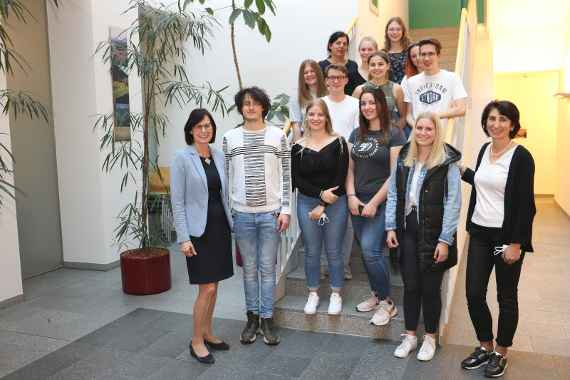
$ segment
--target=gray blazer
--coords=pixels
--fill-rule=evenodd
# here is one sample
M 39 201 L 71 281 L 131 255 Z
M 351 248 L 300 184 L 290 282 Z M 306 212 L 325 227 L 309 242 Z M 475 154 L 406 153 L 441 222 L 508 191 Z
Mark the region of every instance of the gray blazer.
M 189 240 L 191 236 L 199 237 L 203 235 L 207 223 L 208 195 L 208 188 L 206 175 L 199 156 L 195 146 L 191 145 L 176 152 L 171 168 L 171 199 L 174 223 L 177 234 L 177 242 L 180 243 Z M 224 169 L 224 157 L 223 152 L 210 145 L 211 153 L 220 177 L 222 188 L 222 200 L 230 228 L 232 224 L 232 218 L 227 202 L 227 187 Z

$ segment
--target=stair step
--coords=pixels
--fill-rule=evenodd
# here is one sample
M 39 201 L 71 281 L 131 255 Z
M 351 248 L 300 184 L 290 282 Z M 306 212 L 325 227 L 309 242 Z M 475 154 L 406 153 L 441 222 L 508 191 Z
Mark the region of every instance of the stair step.
M 353 273 L 353 280 L 345 280 L 343 292 L 344 297 L 354 298 L 360 302 L 369 296 L 371 291 L 369 285 L 368 279 L 366 273 Z M 307 296 L 307 290 L 306 277 L 303 267 L 299 267 L 287 275 L 285 290 L 286 295 Z M 403 283 L 400 275 L 391 274 L 391 296 L 395 303 L 400 303 L 403 299 Z M 321 297 L 330 297 L 330 285 L 328 277 L 320 280 L 319 291 Z
M 279 326 L 289 328 L 308 331 L 334 333 L 371 337 L 396 341 L 400 340 L 400 335 L 405 329 L 403 317 L 403 305 L 397 305 L 399 314 L 386 326 L 381 327 L 370 324 L 369 321 L 375 312 L 359 313 L 355 309 L 357 301 L 349 298 L 347 299 L 343 298 L 343 309 L 340 315 L 336 316 L 330 316 L 327 314 L 328 304 L 328 298 L 322 297 L 319 307 L 315 315 L 305 315 L 303 310 L 306 302 L 306 296 L 301 296 L 287 295 L 275 304 L 274 311 L 274 319 Z

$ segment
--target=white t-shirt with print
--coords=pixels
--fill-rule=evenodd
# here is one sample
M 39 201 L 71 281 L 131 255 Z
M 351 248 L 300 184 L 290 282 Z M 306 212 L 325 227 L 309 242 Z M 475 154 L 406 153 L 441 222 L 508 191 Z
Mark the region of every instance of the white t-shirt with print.
M 359 100 L 349 95 L 346 95 L 343 101 L 339 102 L 332 101 L 328 95 L 322 98 L 327 105 L 331 117 L 333 130 L 342 136 L 348 141 L 349 138 L 353 130 L 358 127 L 359 119 Z
M 461 80 L 455 73 L 441 69 L 436 75 L 427 75 L 423 72 L 407 79 L 401 86 L 404 92 L 404 102 L 412 104 L 412 115 L 415 120 L 420 113 L 427 112 L 441 113 L 445 111 L 449 108 L 451 101 L 465 98 L 468 96 Z M 441 119 L 443 129 L 447 124 L 447 119 Z

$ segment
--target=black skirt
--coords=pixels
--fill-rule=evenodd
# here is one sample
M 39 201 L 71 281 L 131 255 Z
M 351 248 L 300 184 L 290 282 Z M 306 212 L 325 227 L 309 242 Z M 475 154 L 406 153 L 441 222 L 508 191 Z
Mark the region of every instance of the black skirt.
M 190 236 L 192 242 L 197 253 L 196 256 L 186 258 L 190 284 L 201 284 L 217 282 L 233 276 L 233 264 L 231 240 L 231 232 L 223 205 L 221 195 L 221 184 L 218 172 L 213 160 L 210 160 L 209 165 L 203 158 L 202 161 L 208 182 L 209 197 L 208 201 L 207 222 L 203 236 L 198 237 Z

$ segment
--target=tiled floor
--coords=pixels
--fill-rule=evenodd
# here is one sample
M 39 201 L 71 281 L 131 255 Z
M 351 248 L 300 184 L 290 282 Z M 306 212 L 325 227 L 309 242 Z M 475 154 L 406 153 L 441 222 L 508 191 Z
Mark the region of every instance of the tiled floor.
M 533 245 L 536 252 L 526 255 L 519 285 L 519 302 L 520 318 L 513 349 L 523 351 L 566 356 L 570 356 L 570 295 L 568 283 L 570 276 L 570 220 L 555 203 L 552 199 L 543 199 L 537 198 L 538 211 L 533 228 Z M 451 313 L 449 327 L 446 342 L 456 344 L 476 344 L 474 332 L 468 314 L 465 298 L 465 267 L 460 272 L 454 306 Z M 493 272 L 490 282 L 487 299 L 494 318 L 495 333 L 498 313 L 498 305 L 496 301 L 496 288 Z
M 196 287 L 189 285 L 185 261 L 179 252 L 173 247 L 171 258 L 172 262 L 172 289 L 164 293 L 145 297 L 125 295 L 121 288 L 121 276 L 119 268 L 106 272 L 62 269 L 39 276 L 24 282 L 25 301 L 5 309 L 0 309 L 0 377 L 49 353 L 68 344 L 73 341 L 140 307 L 191 314 L 197 291 Z M 237 268 L 234 277 L 220 283 L 216 313 L 216 317 L 238 320 L 245 319 L 245 311 L 241 273 Z
M 119 269 L 103 272 L 62 269 L 25 281 L 25 302 L 0 310 L 0 378 L 21 368 L 35 369 L 42 368 L 65 369 L 66 378 L 143 378 L 148 375 L 165 379 L 176 378 L 176 372 L 192 379 L 190 374 L 205 371 L 208 379 L 249 377 L 260 378 L 251 366 L 252 361 L 270 378 L 297 377 L 318 378 L 325 372 L 327 378 L 442 378 L 442 372 L 445 378 L 461 378 L 466 375 L 457 369 L 458 359 L 466 354 L 474 340 L 462 290 L 457 294 L 447 341 L 460 346 L 446 345 L 433 363 L 420 366 L 416 360 L 399 361 L 392 358 L 393 343 L 353 337 L 337 337 L 338 343 L 329 335 L 287 331 L 283 333 L 283 342 L 276 350 L 270 350 L 262 344 L 244 348 L 236 342 L 244 315 L 243 290 L 240 271 L 232 278 L 221 283 L 216 313 L 220 327 L 234 347 L 225 361 L 220 354 L 218 365 L 206 370 L 187 360 L 186 346 L 190 327 L 176 328 L 190 323 L 192 307 L 197 290 L 188 284 L 185 262 L 177 251 L 172 250 L 173 289 L 162 294 L 142 297 L 125 295 L 122 289 Z M 527 352 L 513 352 L 509 376 L 516 379 L 518 374 L 534 374 L 536 378 L 544 379 L 542 368 L 555 368 L 557 372 L 547 372 L 556 378 L 570 379 L 570 360 L 567 356 L 570 345 L 570 293 L 567 286 L 570 275 L 570 221 L 550 200 L 538 201 L 539 211 L 534 230 L 536 254 L 526 258 L 520 288 L 521 318 L 514 349 Z M 157 319 L 154 327 L 123 341 L 109 333 L 116 324 L 135 319 L 140 315 Z M 272 355 L 270 361 L 259 362 L 263 355 Z M 108 372 L 100 372 L 99 364 L 109 368 Z M 85 377 L 75 370 L 96 375 Z M 23 373 L 23 379 L 32 379 L 28 372 Z M 80 368 L 67 364 L 81 362 Z M 494 299 L 491 285 L 489 300 Z M 161 311 L 186 314 L 165 314 Z M 141 307 L 148 311 L 134 311 Z M 538 353 L 557 355 L 544 356 Z
M 137 309 L 131 313 L 32 363 L 7 376 L 4 380 L 23 379 L 27 380 L 42 379 L 56 380 L 97 379 L 266 379 L 328 379 L 464 379 L 481 378 L 481 369 L 468 372 L 459 368 L 459 361 L 470 350 L 466 347 L 449 345 L 439 350 L 435 359 L 428 363 L 421 363 L 412 355 L 406 359 L 396 359 L 392 354 L 396 343 L 358 337 L 297 331 L 284 329 L 280 330 L 283 342 L 275 347 L 269 347 L 259 340 L 251 345 L 241 345 L 237 340 L 242 321 L 217 319 L 215 323 L 217 332 L 230 343 L 231 349 L 227 352 L 214 352 L 216 364 L 211 366 L 199 364 L 189 356 L 187 345 L 192 323 L 190 315 L 146 309 Z M 513 353 L 510 358 L 514 368 L 506 373 L 505 379 L 547 379 L 568 378 L 570 371 L 568 363 L 555 356 L 521 353 Z

